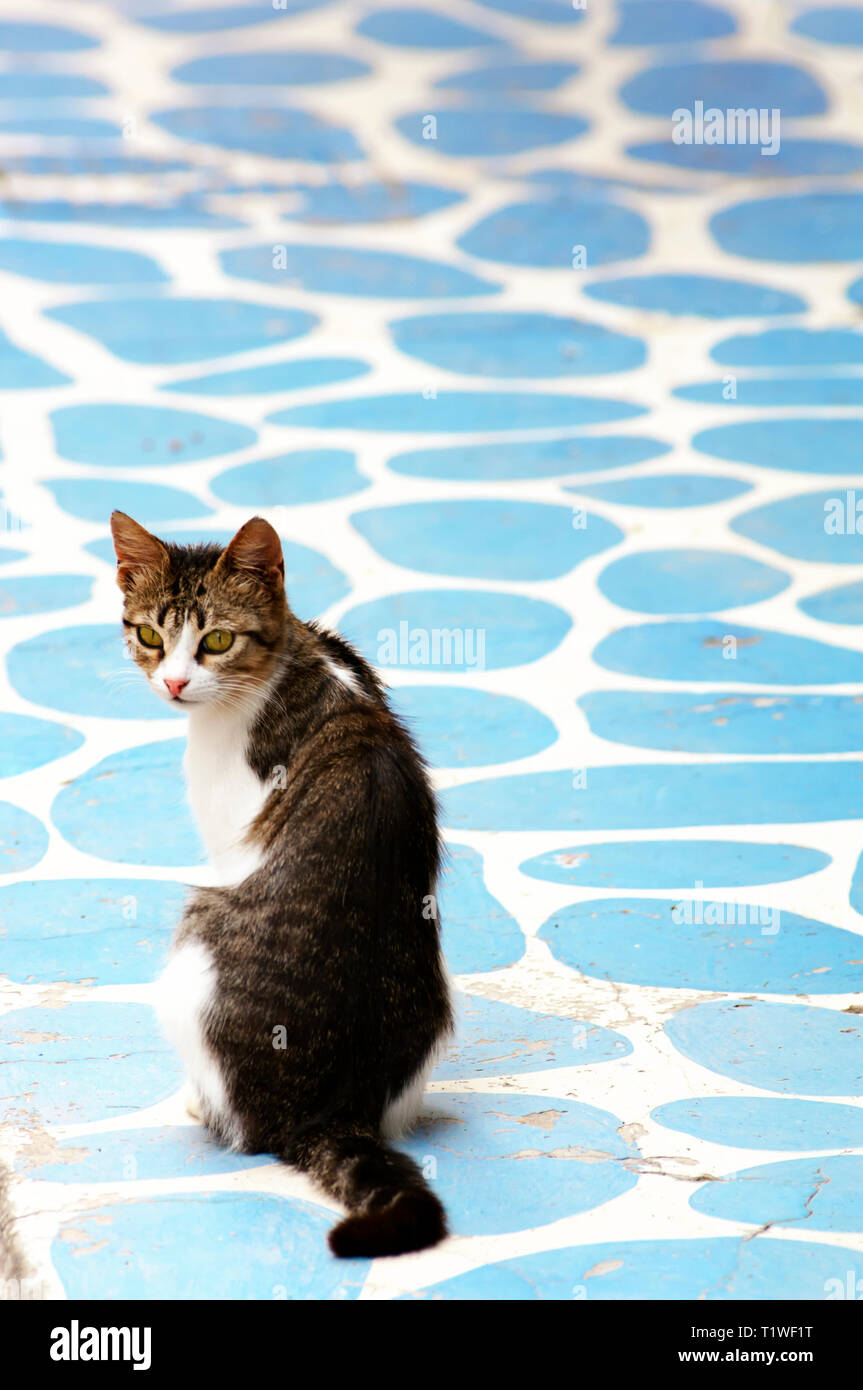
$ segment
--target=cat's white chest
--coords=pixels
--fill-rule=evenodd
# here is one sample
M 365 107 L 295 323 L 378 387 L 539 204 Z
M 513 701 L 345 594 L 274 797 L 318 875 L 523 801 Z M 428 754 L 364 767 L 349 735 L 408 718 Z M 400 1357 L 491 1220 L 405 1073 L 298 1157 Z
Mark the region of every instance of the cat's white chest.
M 203 708 L 191 716 L 184 766 L 189 800 L 210 860 L 223 884 L 239 882 L 258 866 L 261 854 L 255 846 L 242 843 L 247 829 L 262 808 L 270 789 L 250 768 L 245 756 L 248 726 L 234 714 Z

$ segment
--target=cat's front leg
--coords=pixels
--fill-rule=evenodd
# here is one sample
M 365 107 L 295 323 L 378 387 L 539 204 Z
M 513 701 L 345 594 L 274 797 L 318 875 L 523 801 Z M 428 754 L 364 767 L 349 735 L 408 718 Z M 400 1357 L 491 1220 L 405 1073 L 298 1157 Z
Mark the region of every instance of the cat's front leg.
M 229 1102 L 220 1061 L 207 1041 L 205 1021 L 218 995 L 218 977 L 211 951 L 203 942 L 188 934 L 172 951 L 157 987 L 156 1008 L 163 1032 L 178 1052 L 183 1063 L 188 1085 L 198 1105 L 189 1112 L 213 1129 L 229 1144 L 239 1147 L 242 1139 L 240 1126 Z
M 198 1095 L 191 1083 L 187 1082 L 184 1088 L 183 1095 L 184 1110 L 191 1118 L 202 1124 L 204 1123 L 202 1111 L 202 1104 Z

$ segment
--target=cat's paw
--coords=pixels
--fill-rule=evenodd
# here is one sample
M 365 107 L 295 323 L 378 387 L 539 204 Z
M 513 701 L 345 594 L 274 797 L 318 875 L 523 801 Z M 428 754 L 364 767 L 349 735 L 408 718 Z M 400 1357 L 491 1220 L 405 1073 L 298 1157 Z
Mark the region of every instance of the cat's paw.
M 187 1114 L 192 1118 L 200 1123 L 203 1123 L 203 1119 L 200 1100 L 191 1085 L 187 1085 L 184 1090 L 183 1097 L 184 1107 Z

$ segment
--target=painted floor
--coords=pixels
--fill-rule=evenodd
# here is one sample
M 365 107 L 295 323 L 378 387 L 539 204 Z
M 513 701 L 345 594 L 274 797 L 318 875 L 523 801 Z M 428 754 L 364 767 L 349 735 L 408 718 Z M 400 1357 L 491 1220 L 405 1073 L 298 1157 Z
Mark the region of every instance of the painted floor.
M 863 7 L 676 0 L 462 0 L 189 4 L 156 0 L 7 0 L 0 13 L 0 642 L 0 1037 L 1 1159 L 10 1172 L 6 1296 L 291 1299 L 829 1299 L 863 1297 L 863 694 L 863 184 Z M 449 1209 L 454 1235 L 442 1248 L 403 1260 L 335 1262 L 324 1242 L 334 1211 L 304 1180 L 269 1160 L 220 1152 L 182 1110 L 178 1064 L 153 1025 L 152 990 L 187 884 L 208 881 L 179 777 L 184 728 L 123 658 L 106 517 L 117 506 L 166 536 L 226 538 L 262 510 L 284 535 L 289 592 L 297 612 L 340 628 L 380 667 L 435 770 L 451 859 L 439 909 L 459 1002 L 459 1041 L 433 1078 L 426 1120 L 408 1143 Z M 763 107 L 758 144 L 674 143 L 673 111 Z

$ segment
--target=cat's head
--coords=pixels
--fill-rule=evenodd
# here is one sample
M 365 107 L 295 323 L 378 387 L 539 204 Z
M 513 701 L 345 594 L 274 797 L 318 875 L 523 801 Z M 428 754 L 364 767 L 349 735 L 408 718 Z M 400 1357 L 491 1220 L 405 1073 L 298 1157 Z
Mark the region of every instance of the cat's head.
M 227 707 L 242 707 L 271 674 L 280 651 L 287 613 L 282 550 L 278 535 L 268 521 L 256 516 L 244 524 L 225 549 L 215 544 L 178 545 L 158 539 L 124 513 L 115 510 L 110 521 L 118 565 L 116 578 L 124 596 L 124 625 L 130 653 L 158 695 L 177 705 L 223 704 Z

